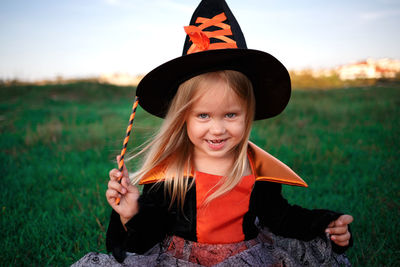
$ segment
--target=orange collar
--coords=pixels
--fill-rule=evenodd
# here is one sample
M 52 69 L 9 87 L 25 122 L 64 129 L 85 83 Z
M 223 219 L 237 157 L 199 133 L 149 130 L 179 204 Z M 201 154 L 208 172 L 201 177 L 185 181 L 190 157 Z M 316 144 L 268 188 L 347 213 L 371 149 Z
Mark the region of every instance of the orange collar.
M 300 186 L 304 187 L 308 187 L 304 180 L 303 180 L 292 170 L 286 165 L 274 157 L 251 142 L 249 142 L 248 151 L 248 156 L 252 170 L 252 172 L 255 176 L 257 181 L 266 181 L 290 185 Z M 148 172 L 140 182 L 140 184 L 147 184 L 154 183 L 163 179 L 165 175 L 165 163 L 155 167 L 149 172 Z M 190 173 L 190 177 L 194 177 L 194 173 Z
M 303 180 L 292 170 L 286 165 L 282 162 L 268 153 L 257 146 L 251 142 L 249 142 L 249 146 L 248 153 L 252 170 L 256 177 L 256 181 L 266 181 L 279 183 L 304 187 L 308 187 L 304 180 Z

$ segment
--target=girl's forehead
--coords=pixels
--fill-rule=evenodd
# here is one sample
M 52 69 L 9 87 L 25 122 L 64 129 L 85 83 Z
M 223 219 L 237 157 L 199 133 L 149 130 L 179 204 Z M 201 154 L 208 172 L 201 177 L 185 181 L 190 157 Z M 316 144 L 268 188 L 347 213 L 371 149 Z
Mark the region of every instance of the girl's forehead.
M 199 87 L 195 95 L 195 101 L 193 106 L 195 107 L 202 106 L 217 105 L 217 107 L 220 105 L 238 105 L 243 106 L 245 105 L 244 101 L 240 98 L 234 90 L 230 87 L 228 83 L 223 80 L 217 80 L 213 82 L 206 82 L 200 83 Z
M 225 96 L 235 95 L 236 97 L 236 94 L 232 88 L 230 86 L 227 81 L 226 81 L 222 79 L 205 79 L 201 81 L 200 81 L 197 88 L 195 96 L 199 96 L 201 97 L 205 96 L 218 95 L 227 95 Z

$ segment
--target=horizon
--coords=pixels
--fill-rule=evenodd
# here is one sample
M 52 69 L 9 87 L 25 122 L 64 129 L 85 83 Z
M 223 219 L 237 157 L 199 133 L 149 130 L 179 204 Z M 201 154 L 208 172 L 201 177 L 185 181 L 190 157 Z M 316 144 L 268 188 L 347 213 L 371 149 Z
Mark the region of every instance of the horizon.
M 19 0 L 6 0 L 1 3 L 0 20 L 0 31 L 2 40 L 0 46 L 0 79 L 7 80 L 16 79 L 32 81 L 44 79 L 88 77 L 94 77 L 110 73 L 125 73 L 131 75 L 145 74 L 163 63 L 180 56 L 185 36 L 183 26 L 187 25 L 195 9 L 200 1 L 186 0 L 172 0 L 138 1 L 116 0 L 60 1 L 40 0 L 35 2 Z M 228 5 L 237 19 L 244 33 L 248 47 L 270 53 L 283 63 L 288 70 L 333 68 L 338 66 L 371 58 L 378 59 L 383 58 L 400 59 L 400 37 L 397 29 L 400 25 L 400 2 L 392 0 L 344 1 L 327 2 L 312 0 L 305 3 L 292 3 L 288 1 L 250 1 L 228 0 Z

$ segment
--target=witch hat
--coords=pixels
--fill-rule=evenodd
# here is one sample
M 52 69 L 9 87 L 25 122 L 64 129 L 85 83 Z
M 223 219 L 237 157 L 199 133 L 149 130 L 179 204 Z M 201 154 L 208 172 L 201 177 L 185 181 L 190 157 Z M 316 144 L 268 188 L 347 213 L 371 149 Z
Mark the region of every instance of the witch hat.
M 196 9 L 190 21 L 190 25 L 184 28 L 187 34 L 182 55 L 157 67 L 146 75 L 138 85 L 136 93 L 140 100 L 140 106 L 148 112 L 162 118 L 166 115 L 169 105 L 175 95 L 180 84 L 193 77 L 203 73 L 221 70 L 236 70 L 246 75 L 252 83 L 256 101 L 255 120 L 266 119 L 277 115 L 283 111 L 290 98 L 291 90 L 290 77 L 286 68 L 274 56 L 262 51 L 248 49 L 242 32 L 238 23 L 224 0 L 203 0 Z

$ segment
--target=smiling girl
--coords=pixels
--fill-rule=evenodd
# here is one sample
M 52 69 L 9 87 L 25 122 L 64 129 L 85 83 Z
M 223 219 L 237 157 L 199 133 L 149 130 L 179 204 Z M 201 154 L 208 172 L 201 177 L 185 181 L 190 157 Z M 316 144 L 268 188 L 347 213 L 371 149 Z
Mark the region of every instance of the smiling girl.
M 123 261 L 128 252 L 148 255 L 135 257 L 136 265 L 176 264 L 212 266 L 218 264 L 230 265 L 245 261 L 253 266 L 288 265 L 290 256 L 279 250 L 265 233 L 264 228 L 277 235 L 303 240 L 310 240 L 322 235 L 326 232 L 330 234 L 333 251 L 343 253 L 351 243 L 351 235 L 347 226 L 354 219 L 350 216 L 326 210 L 309 210 L 288 203 L 281 195 L 281 184 L 307 186 L 305 182 L 287 166 L 249 141 L 252 121 L 269 118 L 281 113 L 290 99 L 290 79 L 286 68 L 277 60 L 265 52 L 247 49 L 240 28 L 225 2 L 218 0 L 211 1 L 203 0 L 194 13 L 190 26 L 184 28 L 187 34 L 183 56 L 163 64 L 148 74 L 138 86 L 137 92 L 142 108 L 154 115 L 165 119 L 157 134 L 139 154 L 144 154 L 144 160 L 140 169 L 129 176 L 125 166 L 122 173 L 115 169 L 111 170 L 106 198 L 113 209 L 107 235 L 107 247 L 118 261 Z M 136 188 L 137 183 L 143 185 L 142 193 Z

